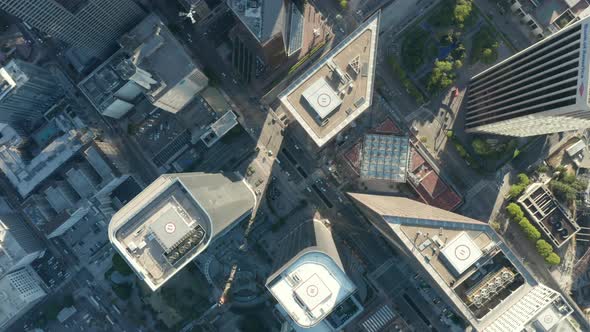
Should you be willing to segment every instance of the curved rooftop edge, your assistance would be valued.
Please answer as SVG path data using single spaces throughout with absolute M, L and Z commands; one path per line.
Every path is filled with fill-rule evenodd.
M 295 324 L 303 328 L 310 328 L 315 326 L 331 313 L 335 307 L 348 298 L 356 291 L 356 287 L 346 274 L 344 270 L 335 246 L 333 240 L 325 237 L 331 234 L 329 230 L 320 220 L 312 220 L 317 244 L 304 248 L 289 260 L 267 279 L 266 287 Z
M 179 173 L 162 175 L 147 187 L 114 215 L 108 227 L 108 234 L 110 242 L 140 278 L 154 291 L 159 288 L 209 246 L 211 242 L 220 237 L 252 213 L 256 203 L 256 196 L 243 177 L 233 173 L 214 174 L 202 173 Z

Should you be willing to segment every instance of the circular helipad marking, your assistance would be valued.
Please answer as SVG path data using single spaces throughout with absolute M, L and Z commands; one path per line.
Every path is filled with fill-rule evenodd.
M 313 285 L 311 285 L 307 287 L 306 292 L 309 297 L 313 297 L 317 296 L 318 292 L 318 290 L 317 286 Z
M 460 245 L 455 248 L 455 255 L 457 259 L 461 260 L 465 260 L 469 258 L 471 254 L 470 248 L 465 245 Z
M 331 98 L 328 94 L 324 93 L 323 93 L 319 95 L 318 94 L 317 101 L 318 105 L 319 105 L 322 107 L 327 107 L 331 102 Z
M 175 231 L 176 227 L 173 223 L 167 223 L 165 226 L 165 231 L 168 233 L 173 233 Z
M 554 319 L 551 315 L 547 315 L 543 317 L 543 321 L 547 324 L 553 323 Z

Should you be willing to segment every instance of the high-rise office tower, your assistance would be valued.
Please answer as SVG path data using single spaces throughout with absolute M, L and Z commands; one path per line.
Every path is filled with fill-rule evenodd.
M 143 10 L 132 0 L 0 0 L 0 8 L 17 17 L 34 27 L 76 48 L 84 55 L 100 57 L 116 46 L 116 39 L 139 22 L 144 15 Z
M 162 175 L 113 215 L 108 230 L 109 240 L 138 276 L 153 291 L 158 289 L 208 247 L 214 241 L 220 238 L 243 220 L 250 216 L 256 204 L 256 195 L 243 178 L 233 173 L 226 174 L 218 173 L 213 174 L 196 172 L 167 174 Z
M 340 331 L 364 309 L 353 295 L 356 291 L 356 286 L 346 273 L 342 259 L 342 255 L 335 243 L 333 234 L 326 221 L 316 220 L 311 220 L 302 223 L 279 241 L 280 245 L 277 251 L 272 254 L 276 271 L 266 280 L 266 287 L 277 302 L 276 308 L 285 318 L 295 331 Z
M 471 327 L 471 331 L 500 332 L 529 331 L 556 331 L 567 330 L 571 325 L 571 319 L 577 321 L 585 332 L 590 326 L 579 308 L 559 292 L 538 282 L 520 259 L 489 224 L 403 197 L 350 193 L 352 199 L 373 225 L 398 251 L 411 268 L 415 269 L 432 287 L 432 291 L 456 312 L 460 314 Z M 425 322 L 440 318 L 424 316 Z M 409 303 L 413 303 L 412 297 L 407 297 Z
M 590 18 L 586 18 L 544 39 L 471 78 L 467 94 L 466 131 L 524 137 L 586 128 L 590 127 L 589 77 L 588 62 L 588 30 L 590 23 Z
M 43 243 L 29 225 L 21 218 L 15 214 L 5 214 L 0 216 L 0 277 L 10 272 L 26 266 L 42 255 L 45 251 Z
M 29 130 L 36 121 L 42 118 L 43 114 L 60 98 L 63 96 L 63 92 L 50 72 L 42 67 L 19 60 L 13 60 L 0 69 L 0 122 L 8 124 L 17 131 Z

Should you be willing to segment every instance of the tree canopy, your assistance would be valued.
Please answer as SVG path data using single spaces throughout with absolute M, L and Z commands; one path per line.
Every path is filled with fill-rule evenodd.
M 436 60 L 430 76 L 428 82 L 428 90 L 433 91 L 438 91 L 448 87 L 453 84 L 455 78 L 455 74 L 453 71 L 453 63 L 449 61 L 442 61 Z
M 537 228 L 533 226 L 527 218 L 522 218 L 520 222 L 519 221 L 519 225 L 525 234 L 525 235 L 528 239 L 532 241 L 536 241 L 540 239 L 541 235 Z
M 542 239 L 541 239 L 536 242 L 536 248 L 538 252 L 541 256 L 546 257 L 553 252 L 553 249 L 551 245 L 546 241 Z
M 115 253 L 112 258 L 112 263 L 113 267 L 116 271 L 122 275 L 127 276 L 133 274 L 133 272 L 129 266 L 123 258 L 117 253 Z
M 513 221 L 518 222 L 524 217 L 524 213 L 519 205 L 513 202 L 509 204 L 508 204 L 506 208 L 506 210 L 509 216 Z
M 546 263 L 550 265 L 556 265 L 560 264 L 561 260 L 559 256 L 555 253 L 553 252 L 546 256 L 545 259 Z

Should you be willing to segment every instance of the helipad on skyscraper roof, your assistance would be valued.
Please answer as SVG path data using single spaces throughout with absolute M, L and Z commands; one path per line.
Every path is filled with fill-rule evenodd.
M 288 110 L 318 146 L 322 146 L 333 138 L 353 121 L 362 113 L 371 106 L 374 83 L 374 77 L 380 12 L 371 17 L 323 57 L 288 86 L 279 96 L 282 106 Z

